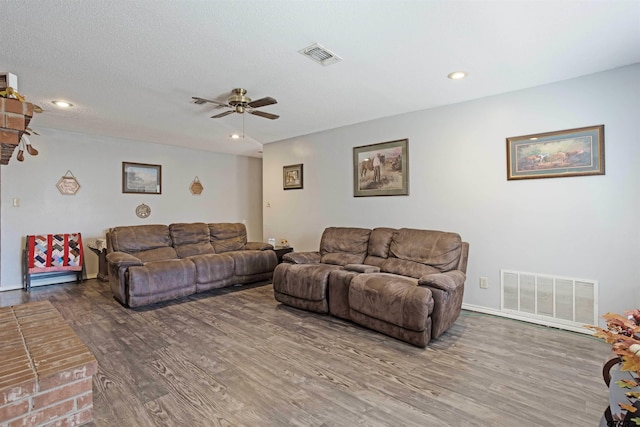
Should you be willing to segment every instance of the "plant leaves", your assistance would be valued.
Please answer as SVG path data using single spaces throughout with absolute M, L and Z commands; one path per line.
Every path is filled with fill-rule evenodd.
M 640 344 L 640 309 L 625 311 L 625 315 L 608 312 L 601 317 L 605 319 L 608 328 L 604 329 L 594 325 L 585 325 L 585 327 L 594 331 L 594 336 L 603 340 L 611 345 L 614 353 L 619 356 L 622 362 L 619 370 L 633 372 L 640 376 L 640 350 L 638 353 L 631 351 L 632 345 L 635 351 Z M 632 386 L 626 385 L 620 385 L 621 387 L 629 388 Z
M 623 362 L 621 368 L 622 371 L 640 372 L 640 358 L 634 354 L 631 355 L 624 355 L 622 358 Z
M 640 311 L 639 309 L 636 309 L 632 310 L 628 310 L 623 313 L 628 316 L 632 316 L 635 320 L 636 322 L 640 322 Z
M 634 413 L 638 410 L 633 405 L 622 403 L 618 403 L 618 404 L 622 410 L 625 410 L 629 412 L 630 413 Z
M 638 386 L 638 385 L 635 381 L 624 379 L 620 379 L 622 380 L 616 381 L 616 383 L 617 385 L 622 388 L 627 388 L 629 389 Z

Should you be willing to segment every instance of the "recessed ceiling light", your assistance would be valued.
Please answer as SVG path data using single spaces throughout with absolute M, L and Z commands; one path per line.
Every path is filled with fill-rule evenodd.
M 53 104 L 59 107 L 66 108 L 72 107 L 74 105 L 70 103 L 65 101 L 52 101 Z
M 461 79 L 467 76 L 468 74 L 467 72 L 461 71 L 457 71 L 450 73 L 446 76 L 450 79 L 456 80 Z
M 237 134 L 233 134 L 229 136 L 233 139 L 239 139 L 240 137 L 241 136 Z

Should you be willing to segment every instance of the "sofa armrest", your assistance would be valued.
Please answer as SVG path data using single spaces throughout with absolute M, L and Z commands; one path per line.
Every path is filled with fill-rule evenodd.
M 423 276 L 418 280 L 418 284 L 431 290 L 432 295 L 434 302 L 434 307 L 431 315 L 432 323 L 432 338 L 436 338 L 450 328 L 457 319 L 460 314 L 464 290 L 464 284 L 466 276 L 462 271 L 456 270 L 443 273 L 438 273 Z
M 458 270 L 454 270 L 443 273 L 430 274 L 423 276 L 418 280 L 418 284 L 423 286 L 436 288 L 448 292 L 452 292 L 457 288 L 463 285 L 466 279 L 466 275 L 462 272 Z
M 346 270 L 361 273 L 376 273 L 380 272 L 380 268 L 376 266 L 374 266 L 363 264 L 348 264 L 344 266 L 345 271 Z
M 128 253 L 115 251 L 106 255 L 109 273 L 109 283 L 113 294 L 116 299 L 125 305 L 129 304 L 127 288 L 128 288 L 127 279 L 128 268 L 134 266 L 143 266 L 144 264 L 140 259 Z
M 145 264 L 138 258 L 130 254 L 122 252 L 113 252 L 106 255 L 107 260 L 110 265 L 117 268 L 126 268 L 130 266 L 141 266 Z
M 273 245 L 263 242 L 247 242 L 245 245 L 244 249 L 247 250 L 270 250 L 274 249 Z
M 319 252 L 291 252 L 283 255 L 283 262 L 286 262 L 294 264 L 319 264 L 321 258 Z

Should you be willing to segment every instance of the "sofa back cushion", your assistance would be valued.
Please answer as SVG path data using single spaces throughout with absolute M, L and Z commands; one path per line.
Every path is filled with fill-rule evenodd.
M 208 225 L 210 233 L 210 240 L 216 253 L 221 253 L 239 250 L 244 250 L 245 245 L 247 242 L 247 235 L 245 225 L 241 223 L 210 223 Z
M 215 253 L 214 249 L 210 242 L 210 233 L 208 225 L 204 223 L 177 223 L 169 225 L 170 234 L 173 242 L 173 245 L 177 253 L 178 257 L 183 258 L 196 255 L 211 254 Z
M 440 272 L 444 272 L 452 270 L 456 268 L 460 259 L 461 254 L 462 242 L 460 236 L 455 233 L 427 230 L 423 230 L 403 228 L 396 231 L 393 236 L 390 246 L 390 258 L 396 258 L 421 264 L 435 268 Z
M 397 229 L 382 227 L 372 229 L 368 244 L 367 255 L 382 258 L 388 258 L 390 245 L 395 231 Z
M 112 250 L 131 254 L 139 258 L 144 262 L 174 259 L 178 258 L 176 251 L 172 246 L 172 241 L 168 226 L 164 225 L 142 225 L 138 226 L 121 226 L 112 228 L 107 236 Z
M 359 264 L 363 263 L 366 256 L 369 238 L 371 231 L 370 229 L 347 227 L 328 227 L 323 233 L 320 244 L 321 263 L 338 265 Z

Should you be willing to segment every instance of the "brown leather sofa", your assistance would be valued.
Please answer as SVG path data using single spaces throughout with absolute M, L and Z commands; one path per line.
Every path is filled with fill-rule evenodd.
M 129 307 L 136 307 L 176 298 L 221 287 L 267 280 L 271 279 L 278 260 L 272 245 L 260 242 L 247 242 L 246 227 L 241 223 L 178 223 L 169 225 L 122 226 L 113 228 L 107 233 L 107 257 L 110 285 L 115 298 Z
M 319 251 L 286 254 L 274 271 L 273 286 L 276 300 L 287 305 L 320 313 L 328 313 L 424 348 L 432 338 L 437 338 L 453 324 L 460 314 L 465 282 L 469 246 L 457 233 L 413 229 L 330 227 L 322 235 Z

